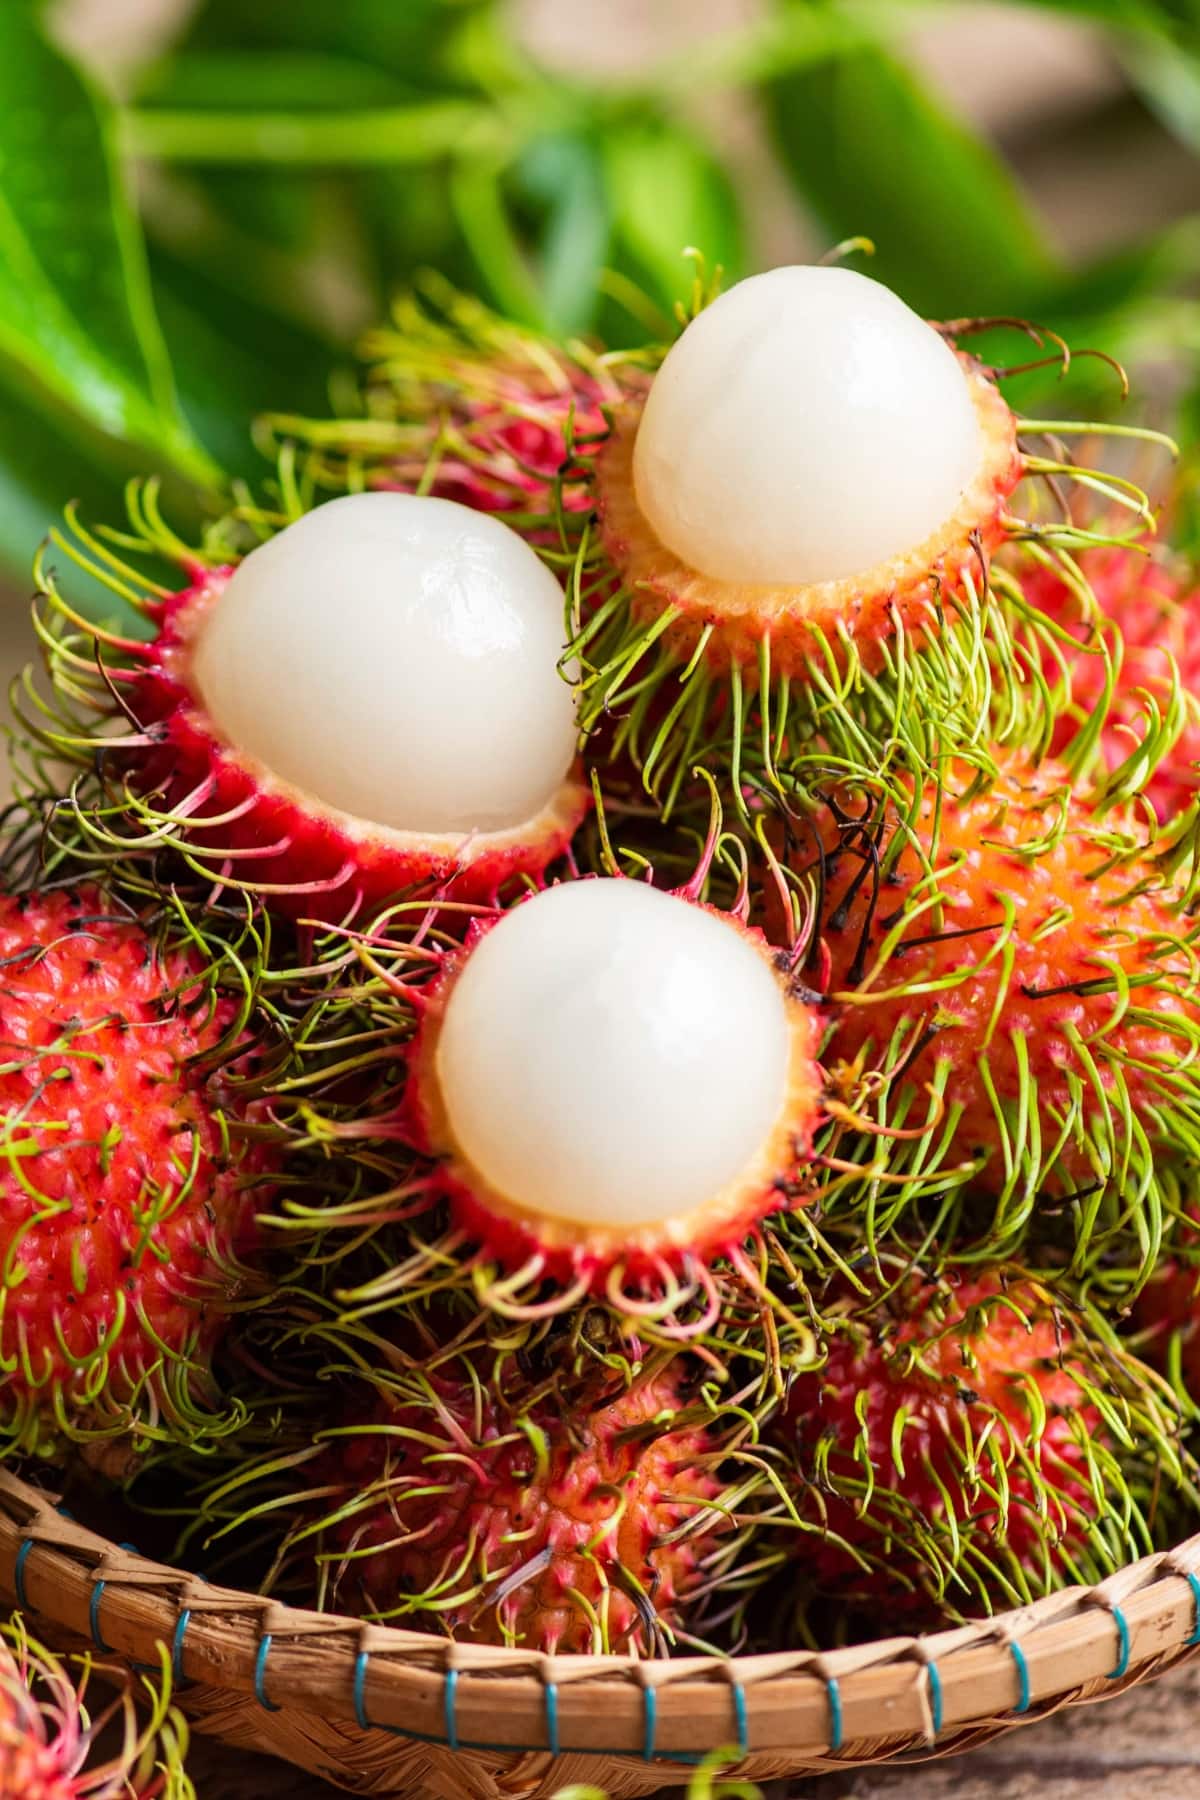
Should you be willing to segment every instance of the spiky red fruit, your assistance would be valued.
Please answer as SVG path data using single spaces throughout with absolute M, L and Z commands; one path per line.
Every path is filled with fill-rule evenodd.
M 188 1733 L 183 1719 L 160 1700 L 144 1729 L 139 1727 L 129 1683 L 93 1717 L 84 1709 L 89 1672 L 85 1665 L 75 1680 L 66 1666 L 30 1640 L 19 1620 L 0 1628 L 0 1794 L 7 1800 L 132 1800 L 195 1800 L 194 1791 L 182 1768 Z M 102 1761 L 92 1751 L 111 1749 L 109 1726 L 124 1725 L 111 1759 Z
M 523 1413 L 509 1412 L 463 1370 L 412 1379 L 413 1400 L 399 1398 L 379 1411 L 368 1429 L 336 1434 L 315 1472 L 323 1501 L 332 1495 L 337 1515 L 325 1534 L 344 1554 L 337 1570 L 336 1602 L 390 1621 L 419 1615 L 467 1642 L 513 1643 L 543 1652 L 659 1651 L 703 1575 L 702 1562 L 728 1524 L 720 1512 L 708 1511 L 722 1490 L 713 1468 L 715 1445 L 703 1426 L 676 1421 L 684 1404 L 678 1376 L 669 1368 L 617 1393 L 594 1392 L 586 1403 L 566 1410 L 551 1397 L 537 1400 Z
M 536 1281 L 548 1276 L 578 1293 L 656 1285 L 739 1245 L 758 1219 L 786 1203 L 789 1182 L 809 1154 L 821 1113 L 818 1017 L 792 989 L 761 935 L 730 915 L 630 880 L 595 879 L 559 885 L 502 914 L 474 920 L 463 949 L 445 955 L 422 999 L 405 1107 L 408 1136 L 417 1148 L 441 1159 L 432 1179 L 485 1256 Z
M 212 1397 L 207 1366 L 243 1271 L 238 1262 L 255 1242 L 255 1212 L 277 1159 L 238 1134 L 244 1112 L 220 1072 L 233 1054 L 223 1042 L 236 1017 L 233 1002 L 215 996 L 198 953 L 161 945 L 135 920 L 115 912 L 96 889 L 0 896 L 0 1035 L 7 1049 L 0 1088 L 7 1123 L 0 1186 L 0 1433 L 26 1449 L 38 1449 L 60 1430 L 88 1435 L 163 1424 L 194 1430 Z
M 567 512 L 587 510 L 593 502 L 574 447 L 596 441 L 607 430 L 603 410 L 620 393 L 614 381 L 577 365 L 550 345 L 536 345 L 537 354 L 520 354 L 520 346 L 494 357 L 461 353 L 449 361 L 434 392 L 404 390 L 404 399 L 413 416 L 413 450 L 397 457 L 387 472 L 373 477 L 374 485 L 432 492 L 483 511 L 549 519 L 560 507 Z M 353 422 L 343 425 L 343 438 L 353 442 Z
M 905 1590 L 970 1608 L 971 1598 L 1041 1590 L 1081 1555 L 1105 1499 L 1091 1460 L 1104 1435 L 1102 1414 L 1092 1397 L 1096 1372 L 1086 1373 L 1071 1324 L 1036 1283 L 987 1277 L 906 1281 L 876 1308 L 855 1313 L 862 1302 L 848 1296 L 823 1369 L 797 1378 L 789 1393 L 782 1426 L 808 1490 L 798 1495 L 802 1516 L 823 1529 L 802 1535 L 797 1547 L 818 1587 L 897 1601 Z
M 1078 562 L 1101 612 L 1119 629 L 1122 657 L 1101 736 L 1103 759 L 1110 771 L 1127 760 L 1146 731 L 1146 695 L 1164 716 L 1172 704 L 1173 664 L 1190 709 L 1177 740 L 1152 770 L 1144 790 L 1159 819 L 1166 822 L 1190 805 L 1200 786 L 1200 588 L 1186 588 L 1168 569 L 1137 548 L 1114 546 L 1084 551 Z M 1070 709 L 1059 718 L 1050 747 L 1055 754 L 1067 746 L 1079 725 L 1105 703 L 1106 672 L 1102 656 L 1084 653 L 1070 660 L 1068 690 Z M 1023 575 L 1022 583 L 1029 601 L 1083 644 L 1088 641 L 1094 628 L 1082 618 L 1078 598 L 1056 569 L 1038 565 Z M 1052 678 L 1058 674 L 1058 662 L 1047 655 L 1046 674 Z
M 1190 1141 L 1200 1120 L 1200 1079 L 1194 1071 L 1200 996 L 1179 893 L 1144 849 L 1144 833 L 1132 814 L 1091 808 L 1063 765 L 1001 754 L 994 777 L 972 790 L 976 769 L 953 762 L 911 799 L 842 794 L 817 824 L 825 859 L 821 941 L 836 1022 L 825 1061 L 884 1070 L 889 1080 L 886 1118 L 911 1130 L 921 1119 L 939 1117 L 918 1157 L 922 1165 L 1014 1201 L 1014 1221 L 1039 1195 L 1112 1187 L 1136 1205 L 1159 1206 L 1153 1146 L 1170 1135 Z

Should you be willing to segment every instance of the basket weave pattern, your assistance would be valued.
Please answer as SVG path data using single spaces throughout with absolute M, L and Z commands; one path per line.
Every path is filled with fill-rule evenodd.
M 0 1590 L 36 1619 L 39 1633 L 65 1649 L 82 1642 L 127 1663 L 149 1662 L 160 1642 L 170 1649 L 182 1706 L 199 1730 L 285 1758 L 355 1792 L 440 1800 L 539 1800 L 574 1780 L 598 1781 L 623 1800 L 687 1781 L 690 1768 L 705 1751 L 728 1745 L 746 1774 L 761 1779 L 848 1767 L 918 1749 L 928 1754 L 963 1748 L 1019 1721 L 1138 1682 L 1200 1650 L 1200 1537 L 1132 1564 L 1091 1589 L 1070 1589 L 994 1619 L 919 1638 L 893 1638 L 843 1650 L 646 1662 L 624 1657 L 556 1656 L 482 1647 L 296 1608 L 212 1584 L 110 1542 L 59 1512 L 55 1498 L 0 1469 Z

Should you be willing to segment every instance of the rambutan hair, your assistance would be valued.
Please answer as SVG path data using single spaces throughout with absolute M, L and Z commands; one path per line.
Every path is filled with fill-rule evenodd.
M 44 1453 L 62 1440 L 121 1440 L 123 1454 L 165 1438 L 212 1439 L 238 1426 L 238 1410 L 226 1411 L 209 1365 L 236 1296 L 253 1286 L 259 1212 L 272 1192 L 282 1157 L 277 1137 L 259 1130 L 260 1105 L 243 1091 L 255 1055 L 241 999 L 168 910 L 143 920 L 94 887 L 0 895 L 0 954 L 5 968 L 0 1027 L 10 1055 L 1 1077 L 6 1122 L 0 1193 L 0 1441 L 19 1452 Z
M 847 1281 L 825 1307 L 826 1362 L 793 1380 L 778 1428 L 795 1459 L 800 1526 L 793 1548 L 801 1590 L 850 1604 L 907 1608 L 915 1625 L 931 1609 L 955 1617 L 1026 1602 L 1059 1586 L 1094 1581 L 1157 1545 L 1194 1493 L 1194 1468 L 1182 1445 L 1183 1420 L 1170 1391 L 1097 1316 L 1013 1266 L 947 1273 L 934 1281 L 899 1268 L 888 1284 L 871 1290 Z
M 170 1655 L 163 1649 L 159 1668 L 135 1676 L 85 1655 L 65 1661 L 50 1654 L 31 1638 L 19 1613 L 0 1627 L 0 1792 L 17 1800 L 196 1800 L 195 1790 L 183 1767 L 189 1741 L 186 1721 L 171 1702 Z M 86 1701 L 97 1674 L 110 1692 L 94 1712 Z M 141 1701 L 142 1720 L 134 1705 Z
M 1180 1200 L 1171 1157 L 1189 1153 L 1200 1124 L 1200 987 L 1190 911 L 1187 819 L 1157 836 L 1142 810 L 1097 786 L 1080 790 L 1063 764 L 998 750 L 975 761 L 946 756 L 936 779 L 892 773 L 871 783 L 822 785 L 810 820 L 792 824 L 783 862 L 800 872 L 815 919 L 805 975 L 827 998 L 833 1025 L 823 1050 L 838 1132 L 819 1146 L 836 1178 L 825 1204 L 866 1217 L 873 1242 L 918 1199 L 940 1218 L 939 1235 L 964 1256 L 1017 1254 L 1030 1236 L 1053 1242 L 1112 1289 L 1128 1293 L 1147 1277 Z

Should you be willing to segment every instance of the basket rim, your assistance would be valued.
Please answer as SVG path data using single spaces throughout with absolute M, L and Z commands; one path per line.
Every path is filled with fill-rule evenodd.
M 1200 1646 L 1200 1535 L 1128 1565 L 1093 1587 L 1073 1587 L 987 1620 L 918 1637 L 896 1636 L 844 1649 L 645 1661 L 630 1656 L 556 1655 L 499 1647 L 466 1645 L 418 1632 L 292 1607 L 267 1597 L 219 1586 L 112 1542 L 60 1511 L 58 1497 L 0 1468 L 0 1589 L 24 1609 L 111 1654 L 146 1664 L 166 1644 L 177 1680 L 254 1698 L 267 1713 L 299 1705 L 333 1719 L 461 1751 L 580 1753 L 689 1761 L 724 1745 L 745 1759 L 761 1752 L 803 1761 L 849 1755 L 855 1743 L 874 1745 L 873 1755 L 985 1725 L 1012 1723 L 1035 1708 L 1138 1678 Z

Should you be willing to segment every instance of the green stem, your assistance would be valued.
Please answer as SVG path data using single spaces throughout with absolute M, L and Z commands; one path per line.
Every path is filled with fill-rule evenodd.
M 440 101 L 406 106 L 323 113 L 156 109 L 131 111 L 124 115 L 124 148 L 136 155 L 196 163 L 255 164 L 295 166 L 313 164 L 352 166 L 428 162 L 447 155 L 507 148 L 511 129 L 494 109 L 465 101 Z

